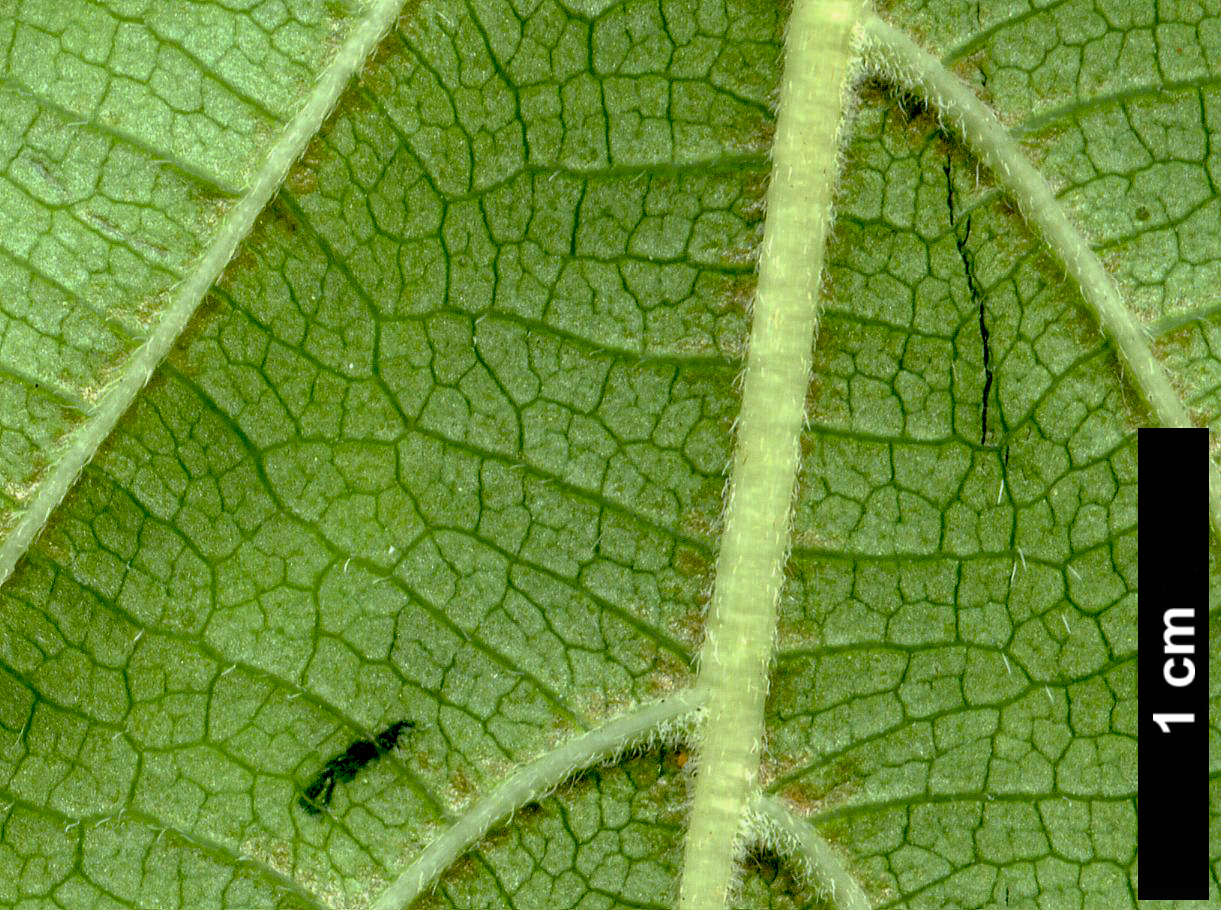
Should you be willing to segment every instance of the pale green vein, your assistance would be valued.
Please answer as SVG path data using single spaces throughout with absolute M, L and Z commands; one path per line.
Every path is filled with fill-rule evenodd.
M 757 837 L 766 846 L 794 862 L 802 871 L 813 886 L 839 910 L 869 910 L 870 904 L 866 894 L 836 853 L 816 832 L 808 820 L 796 814 L 782 800 L 760 793 L 752 809 L 751 822 Z
M 1048 184 L 994 114 L 963 82 L 903 33 L 873 15 L 864 22 L 866 60 L 893 83 L 926 99 L 942 121 L 955 129 L 965 144 L 991 171 L 1018 204 L 1023 215 L 1077 283 L 1086 306 L 1112 344 L 1129 377 L 1149 405 L 1162 427 L 1193 427 L 1192 420 L 1160 361 L 1152 353 L 1149 333 L 1126 306 L 1116 284 L 1080 231 L 1074 226 Z M 1221 479 L 1214 461 L 1209 459 L 1209 514 L 1214 532 L 1221 537 Z
M 643 706 L 596 729 L 577 737 L 518 769 L 503 783 L 463 814 L 461 819 L 428 846 L 373 904 L 371 910 L 397 910 L 410 904 L 462 855 L 470 849 L 496 824 L 507 819 L 520 808 L 545 796 L 573 774 L 597 763 L 617 756 L 626 750 L 643 742 L 675 740 L 685 733 L 686 722 L 700 707 L 694 690 L 685 690 L 666 699 Z
M 42 480 L 21 519 L 0 546 L 0 584 L 5 581 L 82 470 L 114 428 L 179 337 L 198 306 L 283 181 L 291 165 L 303 153 L 368 55 L 397 19 L 405 0 L 373 0 L 361 19 L 357 21 L 299 110 L 273 145 L 244 195 L 231 207 L 208 248 L 174 292 L 163 315 L 146 342 L 134 352 L 117 379 L 102 394 L 86 421 L 69 436 L 47 476 Z
M 818 312 L 820 286 L 847 96 L 854 82 L 853 30 L 864 12 L 860 0 L 797 0 L 789 19 L 764 235 L 726 517 L 707 629 L 701 650 L 698 689 L 705 694 L 707 716 L 698 747 L 699 762 L 679 895 L 680 910 L 722 910 L 731 900 L 749 810 L 755 795 L 764 734 L 764 712 L 779 596 L 790 546 L 789 525 Z

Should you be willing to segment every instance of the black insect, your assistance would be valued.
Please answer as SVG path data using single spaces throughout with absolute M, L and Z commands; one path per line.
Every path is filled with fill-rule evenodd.
M 412 721 L 400 721 L 393 724 L 377 735 L 374 740 L 358 740 L 351 744 L 345 752 L 332 758 L 305 790 L 298 802 L 308 814 L 317 815 L 330 803 L 336 782 L 351 782 L 362 768 L 394 749 L 403 732 L 416 726 Z

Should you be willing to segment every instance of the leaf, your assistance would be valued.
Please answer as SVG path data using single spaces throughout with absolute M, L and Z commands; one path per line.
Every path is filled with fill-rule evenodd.
M 17 566 L 0 597 L 0 904 L 354 908 L 372 903 L 421 853 L 488 807 L 517 815 L 447 861 L 430 903 L 487 906 L 668 905 L 677 891 L 698 728 L 635 707 L 689 691 L 718 550 L 725 466 L 731 457 L 786 18 L 772 3 L 427 3 L 406 8 L 314 136 L 300 112 L 329 110 L 327 90 L 386 8 L 299 1 L 251 5 L 40 2 L 4 9 L 0 163 L 4 527 Z M 1136 427 L 1153 422 L 1062 268 L 939 112 L 876 78 L 861 85 L 838 188 L 766 722 L 763 789 L 802 814 L 876 906 L 1134 906 L 1136 885 Z M 938 4 L 888 10 L 996 110 L 1108 269 L 1196 422 L 1215 422 L 1219 211 L 1211 183 L 1220 34 L 1215 16 L 1194 10 L 1064 6 L 1035 10 Z M 741 867 L 742 906 L 821 902 L 782 830 L 764 827 Z M 334 759 L 403 719 L 419 725 L 385 755 L 338 782 L 326 811 L 308 814 L 297 800 Z M 212 285 L 243 207 L 258 220 Z M 98 417 L 127 385 L 132 403 L 110 432 Z M 145 387 L 143 372 L 154 336 L 174 345 Z M 508 788 L 551 760 L 552 768 L 524 790 Z

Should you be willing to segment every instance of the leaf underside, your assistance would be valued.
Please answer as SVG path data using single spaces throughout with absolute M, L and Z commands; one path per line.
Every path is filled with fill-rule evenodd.
M 161 367 L 93 457 L 0 593 L 0 905 L 350 907 L 369 903 L 427 843 L 518 765 L 644 701 L 690 686 L 713 571 L 761 227 L 784 18 L 774 4 L 438 2 L 408 8 L 351 85 Z M 768 714 L 764 786 L 814 818 L 878 907 L 1136 906 L 1136 428 L 1150 421 L 1071 285 L 988 176 L 924 105 L 869 80 L 861 88 L 837 197 Z M 145 339 L 362 11 L 353 6 L 296 0 L 258 5 L 0 2 L 0 414 L 0 528 L 13 528 L 67 440 Z M 949 64 L 1011 127 L 1117 280 L 1197 422 L 1217 420 L 1221 206 L 1213 187 L 1221 32 L 1216 12 L 1115 7 L 897 6 L 884 12 Z M 672 743 L 582 773 L 490 835 L 445 874 L 427 903 L 458 906 L 668 906 L 676 889 L 693 761 Z M 418 724 L 392 751 L 337 785 L 325 813 L 305 813 L 297 801 L 326 761 L 404 718 Z M 759 848 L 745 860 L 740 906 L 809 906 L 820 902 L 784 858 Z

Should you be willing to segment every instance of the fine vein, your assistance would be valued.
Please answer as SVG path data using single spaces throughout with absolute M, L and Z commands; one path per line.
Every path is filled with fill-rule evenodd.
M 646 741 L 676 737 L 685 730 L 685 721 L 699 708 L 699 698 L 694 690 L 685 690 L 666 699 L 646 705 L 549 751 L 536 760 L 519 768 L 503 783 L 476 803 L 462 815 L 461 819 L 428 846 L 373 904 L 371 910 L 398 910 L 409 905 L 463 854 L 482 838 L 494 825 L 505 820 L 522 807 L 545 796 L 573 774 Z
M 405 0 L 373 0 L 362 18 L 354 26 L 300 109 L 273 145 L 242 198 L 229 211 L 208 248 L 175 291 L 154 331 L 129 359 L 121 374 L 106 390 L 86 420 L 73 432 L 12 533 L 0 545 L 0 585 L 6 580 L 86 464 L 91 459 L 180 336 L 198 306 L 287 175 L 289 169 L 317 133 L 351 79 L 398 16 Z
M 1019 206 L 1028 223 L 1033 226 L 1078 285 L 1085 304 L 1114 347 L 1124 368 L 1162 426 L 1184 428 L 1193 426 L 1183 402 L 1171 384 L 1164 368 L 1151 351 L 1149 335 L 1124 303 L 1118 287 L 1080 231 L 1071 223 L 1051 188 L 990 109 L 978 99 L 964 83 L 906 35 L 873 15 L 864 22 L 866 61 L 901 88 L 923 97 L 937 112 L 942 121 L 953 126 L 969 149 L 986 165 Z M 1209 464 L 1209 513 L 1214 532 L 1221 536 L 1221 477 L 1211 457 Z

